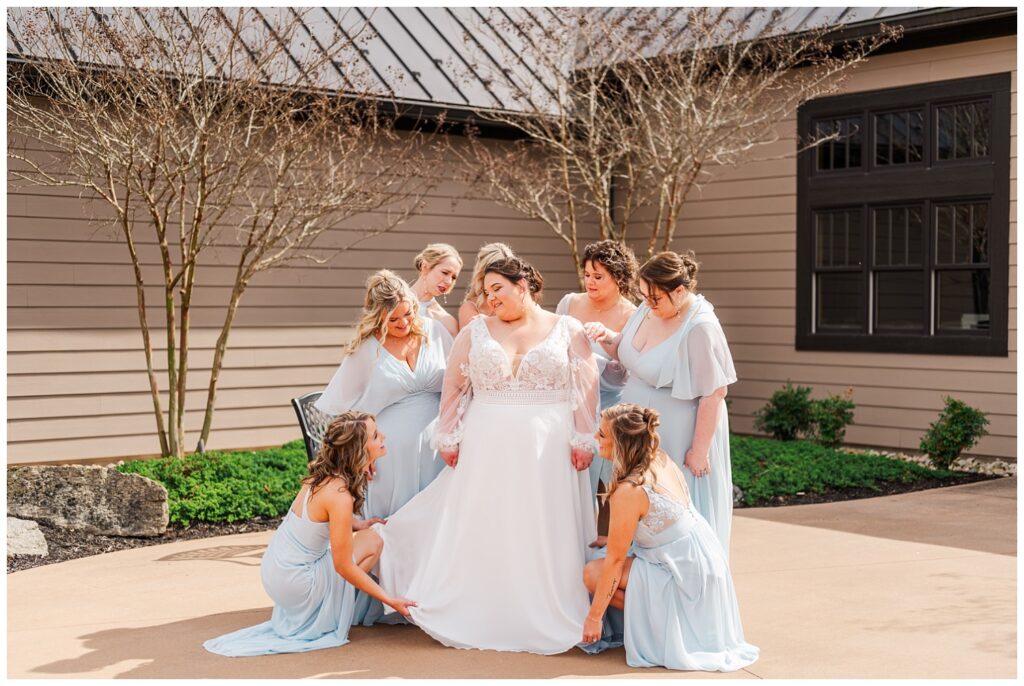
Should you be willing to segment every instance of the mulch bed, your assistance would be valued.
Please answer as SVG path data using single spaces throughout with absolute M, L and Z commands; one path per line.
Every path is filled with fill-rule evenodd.
M 200 522 L 188 527 L 172 524 L 162 535 L 154 537 L 121 537 L 97 535 L 53 527 L 40 523 L 39 527 L 47 543 L 49 554 L 45 556 L 15 556 L 7 558 L 7 572 L 11 573 L 41 566 L 104 553 L 181 541 L 276 529 L 284 517 L 258 517 L 252 520 L 230 523 L 212 523 Z
M 49 548 L 49 556 L 14 556 L 7 559 L 7 572 L 10 573 L 88 556 L 122 550 L 181 541 L 274 529 L 281 523 L 282 517 L 270 518 L 260 517 L 249 521 L 230 523 L 197 523 L 187 528 L 172 524 L 162 536 L 146 538 L 118 537 L 87 534 L 48 526 L 44 524 L 39 525 Z M 890 495 L 977 482 L 1002 477 L 966 472 L 948 479 L 923 479 L 907 484 L 895 482 L 883 483 L 877 491 L 865 488 L 855 488 L 797 495 L 779 496 L 755 505 L 768 507 L 833 502 Z

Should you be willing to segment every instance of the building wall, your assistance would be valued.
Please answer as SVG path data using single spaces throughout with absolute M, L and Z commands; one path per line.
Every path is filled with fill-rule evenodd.
M 972 452 L 984 455 L 1016 457 L 1017 245 L 1016 230 L 1016 37 L 1005 37 L 874 57 L 851 75 L 842 92 L 863 91 L 1011 71 L 1011 148 L 1009 342 L 1009 357 L 986 357 L 795 351 L 796 324 L 796 117 L 781 123 L 782 139 L 763 155 L 783 158 L 751 162 L 719 171 L 713 181 L 692 194 L 680 221 L 675 249 L 693 249 L 701 262 L 700 289 L 716 307 L 735 358 L 739 381 L 730 388 L 732 428 L 738 432 L 753 432 L 753 413 L 786 381 L 814 387 L 814 398 L 853 387 L 857 421 L 846 433 L 852 443 L 916 449 L 922 434 L 943 407 L 943 395 L 953 395 L 990 414 L 990 433 Z
M 853 386 L 858 409 L 847 440 L 870 445 L 916 448 L 921 434 L 941 409 L 943 395 L 951 394 L 989 413 L 991 434 L 974 451 L 979 454 L 1016 457 L 1016 97 L 1012 98 L 1010 264 L 1010 354 L 1007 358 L 811 352 L 795 352 L 795 118 L 781 123 L 784 135 L 769 153 L 782 159 L 756 161 L 726 170 L 690 198 L 680 223 L 677 249 L 694 249 L 702 262 L 701 289 L 717 308 L 734 354 L 740 381 L 731 388 L 733 430 L 752 433 L 752 414 L 785 381 L 814 386 L 816 397 Z M 8 463 L 145 456 L 158 451 L 126 248 L 110 230 L 93 221 L 103 210 L 68 190 L 17 186 L 8 178 Z M 454 180 L 451 164 L 422 212 L 396 230 L 366 242 L 323 265 L 290 266 L 258 277 L 243 299 L 221 379 L 211 449 L 275 445 L 300 435 L 288 399 L 323 386 L 333 373 L 361 302 L 363 281 L 375 268 L 388 267 L 412 279 L 412 256 L 427 242 L 444 240 L 456 246 L 469 264 L 461 282 L 465 283 L 476 249 L 483 243 L 503 239 L 538 266 L 547 279 L 546 302 L 550 307 L 576 283 L 564 244 L 544 227 L 473 193 Z M 1016 95 L 1015 36 L 875 57 L 850 78 L 845 91 L 865 90 L 1009 71 Z M 203 269 L 195 316 L 186 423 L 188 447 L 197 439 L 216 329 L 231 285 L 230 250 L 218 249 Z M 154 245 L 142 251 L 150 275 L 157 277 Z M 346 242 L 342 231 L 324 236 L 326 246 Z M 461 289 L 448 300 L 453 314 L 461 297 Z M 149 314 L 152 323 L 162 316 L 158 308 Z
M 79 199 L 73 190 L 27 186 L 8 180 L 8 463 L 150 455 L 159 451 L 139 330 L 133 277 L 126 248 L 115 231 L 101 225 L 103 205 Z M 479 246 L 501 239 L 534 263 L 546 277 L 546 301 L 552 306 L 576 281 L 566 247 L 548 228 L 476 195 L 455 179 L 453 162 L 437 172 L 442 178 L 421 213 L 392 231 L 363 242 L 324 265 L 304 264 L 286 267 L 256 277 L 241 303 L 221 378 L 210 448 L 273 446 L 301 435 L 289 402 L 294 397 L 323 387 L 333 374 L 362 302 L 364 280 L 374 270 L 387 267 L 413 280 L 412 257 L 428 242 L 446 241 L 460 250 L 467 264 L 457 292 L 448 297 L 448 309 L 455 315 Z M 213 349 L 232 281 L 231 249 L 211 250 L 198 276 L 186 418 L 186 447 L 194 447 L 201 425 Z M 141 247 L 148 283 L 161 284 L 157 249 L 151 240 Z M 161 286 L 147 292 L 150 324 L 162 321 Z M 158 368 L 167 369 L 163 330 L 153 331 Z M 351 236 L 339 230 L 320 237 L 324 246 L 347 244 Z

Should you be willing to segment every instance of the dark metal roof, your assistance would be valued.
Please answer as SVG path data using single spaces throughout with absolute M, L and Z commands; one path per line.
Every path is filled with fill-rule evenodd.
M 304 12 L 305 35 L 298 36 L 289 47 L 291 61 L 274 66 L 280 75 L 301 67 L 303 52 L 339 41 L 345 42 L 345 57 L 337 62 L 334 70 L 320 75 L 321 87 L 346 92 L 360 91 L 402 102 L 467 109 L 521 110 L 528 101 L 539 105 L 553 96 L 554 70 L 570 70 L 574 64 L 550 64 L 527 48 L 542 40 L 573 40 L 572 26 L 578 12 L 629 12 L 631 8 L 587 8 L 359 7 L 355 8 L 261 8 L 256 11 L 262 25 L 247 28 L 253 39 L 269 30 L 287 13 Z M 803 7 L 782 9 L 779 31 L 796 32 L 833 23 L 852 29 L 885 21 L 896 24 L 905 19 L 933 18 L 936 24 L 956 8 L 890 7 Z M 7 52 L 9 60 L 61 55 L 55 36 L 50 55 L 23 56 L 16 19 L 28 9 L 8 8 Z M 671 7 L 661 8 L 667 22 L 680 22 L 680 31 L 685 31 L 686 11 Z M 723 8 L 724 12 L 741 19 L 751 14 L 755 8 Z M 153 9 L 130 9 L 138 23 L 145 24 Z M 755 20 L 746 27 L 751 36 L 759 35 L 764 26 Z M 196 8 L 178 9 L 182 22 L 201 11 Z M 91 8 L 97 20 L 119 9 Z M 225 18 L 237 17 L 238 8 L 223 8 Z

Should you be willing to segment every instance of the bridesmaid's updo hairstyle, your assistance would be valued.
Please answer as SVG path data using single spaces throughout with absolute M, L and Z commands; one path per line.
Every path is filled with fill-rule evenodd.
M 356 335 L 346 348 L 346 355 L 354 353 L 369 337 L 378 336 L 383 343 L 387 334 L 387 318 L 403 303 L 407 303 L 414 316 L 410 328 L 410 335 L 419 336 L 425 343 L 427 339 L 423 322 L 419 314 L 419 305 L 416 297 L 406 282 L 389 270 L 383 269 L 371 275 L 367 280 L 362 315 L 356 327 Z
M 660 445 L 660 438 L 655 430 L 660 425 L 660 415 L 656 410 L 631 403 L 620 403 L 604 410 L 601 414 L 602 419 L 608 421 L 614 450 L 612 483 L 609 491 L 609 495 L 625 480 L 637 485 L 641 485 L 644 474 L 648 472 Z
M 460 269 L 463 265 L 463 261 L 457 250 L 451 245 L 444 243 L 433 243 L 427 245 L 422 251 L 415 256 L 413 265 L 418 274 L 425 266 L 428 271 L 432 269 L 443 260 L 448 257 L 452 257 L 458 262 Z
M 697 285 L 697 275 L 699 268 L 695 253 L 691 250 L 683 253 L 668 251 L 657 253 L 646 262 L 639 270 L 639 278 L 646 282 L 650 286 L 669 293 L 681 286 L 685 286 L 688 291 L 695 292 Z
M 524 280 L 534 301 L 539 303 L 543 287 L 543 277 L 533 266 L 518 257 L 513 256 L 493 262 L 486 268 L 484 274 L 496 273 L 517 284 Z
M 333 477 L 344 480 L 347 490 L 353 498 L 353 513 L 361 512 L 365 499 L 368 481 L 367 466 L 370 461 L 366 446 L 369 437 L 367 419 L 375 419 L 372 414 L 355 410 L 349 410 L 335 417 L 328 426 L 316 457 L 308 464 L 309 474 L 303 481 L 309 486 L 311 494 L 315 492 Z
M 589 244 L 585 247 L 583 255 L 583 266 L 589 263 L 598 264 L 608 271 L 617 284 L 621 295 L 635 301 L 638 299 L 636 282 L 637 284 L 638 265 L 633 249 L 618 241 L 612 240 L 604 240 Z
M 472 302 L 479 311 L 482 307 L 484 301 L 483 294 L 483 281 L 487 268 L 494 262 L 514 256 L 512 249 L 506 244 L 499 242 L 483 245 L 478 252 L 471 279 L 464 301 Z

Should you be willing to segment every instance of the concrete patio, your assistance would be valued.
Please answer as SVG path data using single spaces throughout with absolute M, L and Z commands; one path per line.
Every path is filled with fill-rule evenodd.
M 577 650 L 555 657 L 447 649 L 411 626 L 355 628 L 346 647 L 303 654 L 231 659 L 209 654 L 200 646 L 205 639 L 269 618 L 269 601 L 259 585 L 259 561 L 270 532 L 175 543 L 85 558 L 8 575 L 8 678 L 431 677 L 882 678 L 1016 678 L 1016 482 L 1010 478 L 958 487 L 834 504 L 737 510 L 731 559 L 747 639 L 762 649 L 760 661 L 732 675 L 628 669 L 622 649 L 590 657 Z

